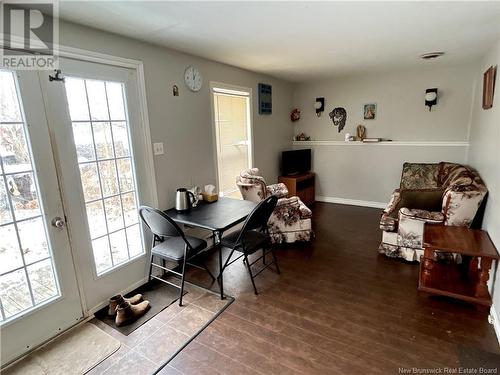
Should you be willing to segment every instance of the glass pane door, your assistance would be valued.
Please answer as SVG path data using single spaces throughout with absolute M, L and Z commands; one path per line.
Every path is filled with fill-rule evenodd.
M 52 150 L 43 98 L 38 73 L 34 71 L 15 72 L 3 69 L 0 73 L 0 319 L 1 341 L 0 349 L 2 366 L 75 324 L 83 317 L 82 307 L 65 220 L 60 191 Z M 51 225 L 56 218 L 60 226 Z
M 0 247 L 0 322 L 4 322 L 30 310 L 59 296 L 60 292 L 55 272 L 52 251 L 47 234 L 47 224 L 44 218 L 37 177 L 35 172 L 29 139 L 26 129 L 26 123 L 17 89 L 14 72 L 0 70 L 0 235 L 1 240 Z
M 72 77 L 67 77 L 65 87 L 73 131 L 73 136 L 82 186 L 96 272 L 98 276 L 144 253 L 138 220 L 136 183 L 130 136 L 129 122 L 127 116 L 124 85 L 122 83 Z
M 68 230 L 71 235 L 75 261 L 79 266 L 82 294 L 87 310 L 91 313 L 103 307 L 112 295 L 125 292 L 143 284 L 147 274 L 148 261 L 142 227 L 138 217 L 138 207 L 139 201 L 152 206 L 151 164 L 146 162 L 146 154 L 151 152 L 150 144 L 144 141 L 145 131 L 142 121 L 137 73 L 134 69 L 67 58 L 60 58 L 59 63 L 66 82 L 49 81 L 49 72 L 44 72 L 41 83 L 46 99 L 47 110 L 53 141 L 57 146 L 57 158 L 61 176 L 60 183 L 69 222 Z

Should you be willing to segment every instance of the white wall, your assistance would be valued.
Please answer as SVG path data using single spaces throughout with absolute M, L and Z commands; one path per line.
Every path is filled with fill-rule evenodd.
M 344 203 L 377 207 L 385 207 L 394 189 L 399 187 L 402 165 L 406 161 L 433 163 L 442 160 L 449 160 L 464 163 L 465 159 L 465 147 L 449 146 L 406 146 L 379 144 L 332 145 L 315 145 L 313 141 L 311 144 L 296 143 L 295 148 L 312 148 L 313 158 L 312 168 L 316 173 L 316 200 L 337 203 Z
M 475 69 L 474 63 L 435 69 L 429 61 L 426 66 L 421 68 L 345 77 L 296 85 L 294 93 L 294 106 L 300 109 L 302 117 L 295 125 L 295 132 L 304 132 L 317 141 L 343 141 L 346 131 L 355 135 L 357 125 L 362 124 L 367 128 L 367 136 L 391 139 L 410 143 L 404 146 L 386 145 L 339 145 L 334 142 L 328 145 L 311 144 L 313 148 L 314 169 L 318 177 L 317 195 L 321 198 L 348 199 L 383 203 L 387 201 L 394 188 L 398 186 L 401 169 L 403 162 L 438 162 L 442 160 L 465 163 L 470 118 Z M 347 111 L 347 124 L 340 134 L 327 114 L 335 107 L 344 107 Z M 437 87 L 439 91 L 438 103 L 430 112 L 424 104 L 425 89 Z M 363 120 L 363 104 L 377 103 L 377 115 L 375 120 Z M 316 115 L 313 106 L 316 97 L 325 97 L 326 109 L 320 119 Z M 451 144 L 429 147 L 425 142 L 446 142 Z M 411 142 L 423 142 L 424 146 L 412 144 Z
M 497 75 L 493 107 L 487 110 L 482 110 L 482 84 L 483 74 L 491 65 L 500 65 L 500 41 L 498 41 L 476 67 L 476 89 L 470 137 L 469 163 L 478 170 L 487 185 L 489 192 L 483 223 L 483 227 L 488 233 L 500 252 L 500 86 L 499 71 Z M 500 291 L 500 276 L 497 269 L 496 274 L 492 275 L 493 281 L 493 303 L 496 311 L 497 335 L 500 335 Z
M 472 99 L 472 88 L 475 76 L 474 63 L 465 65 L 435 68 L 431 65 L 417 69 L 394 71 L 383 73 L 348 76 L 336 79 L 299 84 L 295 87 L 294 98 L 294 105 L 301 109 L 301 119 L 295 123 L 297 131 L 303 131 L 316 140 L 343 140 L 346 132 L 355 134 L 357 125 L 361 124 L 365 126 L 369 137 L 389 138 L 398 141 L 467 141 Z M 335 107 L 344 107 L 348 112 L 347 124 L 340 135 L 327 114 Z M 437 87 L 439 91 L 438 105 L 434 106 L 430 112 L 424 104 L 425 89 Z M 363 104 L 377 103 L 377 115 L 375 120 L 363 120 Z M 316 97 L 325 97 L 326 109 L 320 119 L 316 115 L 313 106 Z
M 216 182 L 215 149 L 213 142 L 209 82 L 214 81 L 251 88 L 253 92 L 253 116 L 254 160 L 256 165 L 270 183 L 276 182 L 279 171 L 279 156 L 281 151 L 290 147 L 293 130 L 289 117 L 292 99 L 292 85 L 281 80 L 185 54 L 172 50 L 74 24 L 61 22 L 60 29 L 60 44 L 68 46 L 76 47 L 117 56 L 142 60 L 144 64 L 148 107 L 152 142 L 164 142 L 165 155 L 155 156 L 155 167 L 159 204 L 160 208 L 166 208 L 173 205 L 175 189 L 181 186 L 203 185 Z M 273 90 L 273 115 L 263 116 L 258 114 L 257 103 L 257 84 L 260 82 L 272 84 Z M 199 93 L 191 93 L 184 84 L 183 76 L 185 68 L 190 65 L 196 65 L 200 70 L 204 79 L 203 87 Z M 180 90 L 180 97 L 172 97 L 172 87 L 175 83 Z
M 467 140 L 474 72 L 472 64 L 448 68 L 393 71 L 383 74 L 345 77 L 341 79 L 294 85 L 276 79 L 153 45 L 78 25 L 61 22 L 61 44 L 142 60 L 144 65 L 152 141 L 165 143 L 165 155 L 154 157 L 160 208 L 172 206 L 176 187 L 214 183 L 216 176 L 210 102 L 209 80 L 247 87 L 254 89 L 253 114 L 254 160 L 269 183 L 275 182 L 279 173 L 278 163 L 280 152 L 291 147 L 290 140 L 295 130 L 305 131 L 315 139 L 341 140 L 345 131 L 354 132 L 357 124 L 362 123 L 368 128 L 368 135 L 406 141 L 463 141 Z M 404 146 L 400 148 L 376 146 L 350 148 L 314 147 L 314 168 L 318 175 L 318 195 L 368 201 L 386 202 L 392 190 L 398 183 L 401 166 L 404 161 L 433 161 L 445 160 L 465 162 L 465 147 L 440 147 Z M 259 116 L 257 108 L 257 85 L 260 81 L 273 84 L 273 115 Z M 206 81 L 200 93 L 191 93 L 183 84 L 183 71 L 189 65 L 198 65 Z M 348 121 L 344 133 L 338 134 L 327 114 L 335 106 L 344 106 L 348 112 Z M 438 87 L 440 91 L 439 104 L 429 113 L 422 101 L 427 87 Z M 362 104 L 375 101 L 378 106 L 376 120 L 362 122 Z M 320 119 L 316 117 L 312 105 L 317 95 L 326 97 L 327 110 Z M 292 103 L 302 109 L 302 118 L 294 127 L 288 118 Z M 171 91 L 173 83 L 180 87 L 180 97 L 173 97 Z

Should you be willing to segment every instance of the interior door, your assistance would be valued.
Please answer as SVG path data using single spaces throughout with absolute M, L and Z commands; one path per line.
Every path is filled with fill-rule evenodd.
M 66 82 L 49 81 L 46 72 L 42 80 L 49 116 L 49 124 L 55 140 L 57 157 L 59 161 L 63 197 L 67 210 L 70 233 L 81 278 L 86 310 L 92 313 L 105 304 L 111 296 L 131 289 L 145 282 L 148 264 L 145 250 L 142 227 L 139 222 L 137 208 L 147 183 L 141 158 L 140 146 L 136 143 L 140 136 L 137 83 L 135 70 L 70 59 L 60 59 L 60 65 Z
M 16 72 L 0 69 L 0 283 L 0 309 L 1 363 L 5 364 L 73 325 L 83 317 L 81 304 L 65 219 L 47 124 L 42 94 L 37 73 L 28 71 Z
M 228 196 L 238 198 L 242 198 L 235 183 L 235 178 L 243 170 L 251 167 L 251 143 L 250 92 L 232 90 L 221 88 L 213 88 L 214 119 L 217 148 L 217 161 L 219 193 L 224 196 Z

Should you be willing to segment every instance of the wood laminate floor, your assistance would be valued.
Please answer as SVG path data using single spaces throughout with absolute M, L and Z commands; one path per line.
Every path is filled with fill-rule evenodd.
M 311 245 L 283 247 L 277 252 L 282 274 L 278 275 L 269 270 L 263 272 L 256 280 L 260 293 L 257 297 L 253 294 L 250 281 L 241 262 L 237 262 L 225 271 L 225 290 L 237 300 L 164 369 L 164 374 L 399 374 L 402 368 L 459 367 L 458 348 L 459 344 L 499 354 L 498 344 L 493 328 L 487 321 L 487 312 L 478 311 L 472 306 L 447 299 L 431 297 L 417 293 L 418 266 L 387 258 L 376 253 L 381 234 L 378 225 L 380 210 L 367 208 L 321 203 L 317 203 L 313 208 L 316 239 Z M 191 278 L 200 282 L 206 280 L 202 273 L 193 272 Z

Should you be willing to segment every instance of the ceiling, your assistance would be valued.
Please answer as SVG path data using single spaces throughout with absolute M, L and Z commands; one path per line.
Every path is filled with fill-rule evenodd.
M 159 1 L 60 1 L 60 17 L 73 22 L 101 29 L 254 71 L 297 82 L 349 74 L 423 65 L 459 63 L 478 58 L 500 37 L 500 2 L 282 2 L 181 2 Z M 438 60 L 424 61 L 417 56 L 430 51 L 445 51 L 446 55 Z

